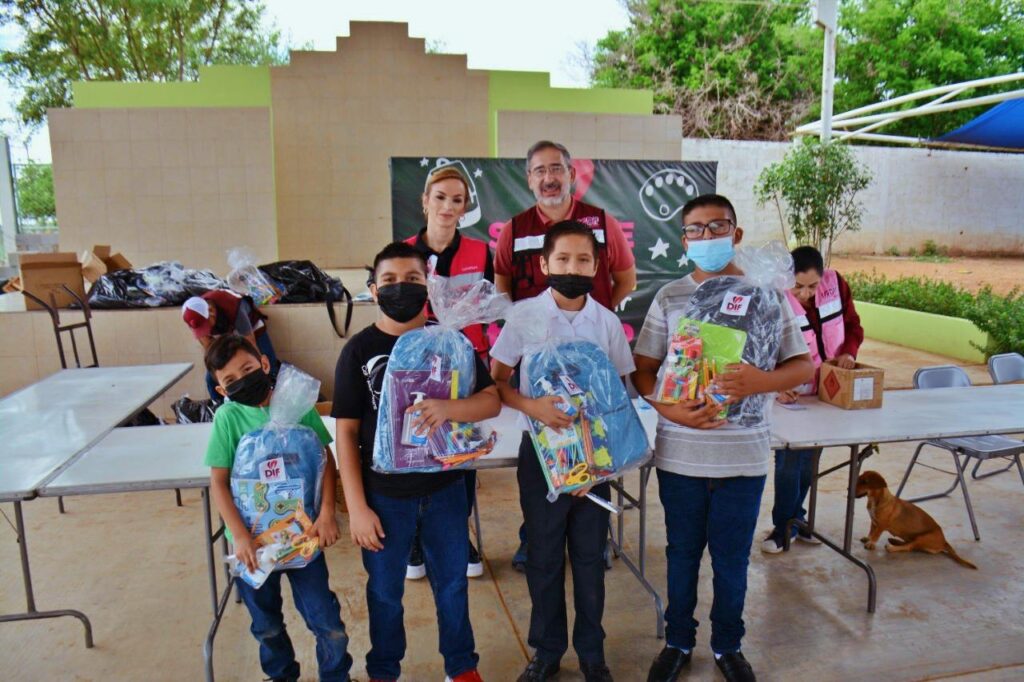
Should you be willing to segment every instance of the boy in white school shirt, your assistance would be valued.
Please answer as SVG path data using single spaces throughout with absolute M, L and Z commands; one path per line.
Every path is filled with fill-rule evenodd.
M 529 550 L 525 567 L 532 605 L 528 643 L 536 652 L 517 682 L 542 682 L 558 675 L 560 659 L 568 647 L 564 576 L 566 545 L 573 574 L 575 615 L 573 642 L 580 664 L 586 682 L 610 682 L 612 678 L 604 659 L 602 618 L 604 605 L 604 556 L 610 512 L 584 497 L 590 491 L 607 499 L 611 494 L 607 483 L 575 491 L 570 495 L 560 495 L 554 503 L 547 501 L 547 484 L 529 434 L 524 432 L 519 451 L 518 479 Z M 533 299 L 517 303 L 546 311 L 547 338 L 588 340 L 603 349 L 621 376 L 629 375 L 635 369 L 625 334 L 616 315 L 589 296 L 597 270 L 598 243 L 591 228 L 571 220 L 554 225 L 546 234 L 541 259 L 541 270 L 547 277 L 549 288 Z M 506 324 L 492 349 L 492 373 L 504 403 L 553 428 L 560 429 L 570 425 L 572 420 L 556 406 L 560 399 L 556 395 L 529 399 L 510 386 L 509 379 L 526 351 L 523 331 L 513 323 Z

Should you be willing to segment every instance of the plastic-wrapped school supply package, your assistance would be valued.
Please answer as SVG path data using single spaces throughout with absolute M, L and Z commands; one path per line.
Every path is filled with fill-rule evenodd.
M 546 312 L 541 305 L 519 305 L 509 324 L 515 324 L 526 345 L 519 377 L 522 393 L 532 398 L 554 395 L 561 397 L 560 408 L 574 420 L 571 426 L 557 431 L 532 418 L 528 418 L 531 437 L 549 488 L 548 500 L 554 501 L 560 494 L 615 478 L 644 464 L 650 458 L 650 448 L 646 433 L 616 369 L 602 349 L 592 342 L 576 339 L 542 338 L 547 327 Z
M 725 405 L 728 396 L 716 390 L 715 379 L 731 364 L 746 363 L 763 370 L 774 369 L 782 334 L 782 307 L 787 304 L 779 292 L 793 285 L 792 257 L 780 242 L 770 242 L 761 247 L 737 249 L 734 262 L 744 272 L 743 276 L 722 275 L 707 279 L 696 289 L 677 324 L 670 342 L 667 356 L 660 369 L 653 399 L 669 403 L 697 399 L 723 405 L 719 416 L 739 426 L 754 427 L 764 424 L 770 394 L 758 394 L 746 397 L 736 403 Z
M 325 451 L 317 433 L 298 422 L 314 405 L 317 399 L 320 382 L 290 365 L 281 366 L 269 407 L 270 418 L 264 427 L 245 435 L 238 444 L 230 479 L 234 502 L 257 547 L 260 570 L 251 573 L 242 565 L 235 565 L 240 577 L 258 589 L 270 571 L 305 566 L 319 554 L 319 541 L 306 538 L 305 534 L 319 513 L 323 472 L 326 462 Z
M 421 400 L 465 398 L 472 394 L 476 379 L 476 351 L 460 329 L 474 324 L 489 323 L 503 318 L 511 303 L 506 295 L 497 292 L 492 283 L 482 279 L 470 285 L 459 285 L 444 277 L 433 277 L 428 280 L 428 296 L 438 324 L 407 332 L 398 339 L 390 355 L 381 394 L 372 465 L 374 470 L 386 473 L 429 472 L 464 467 L 492 450 L 497 437 L 492 429 L 482 424 L 447 422 L 430 434 L 412 427 L 419 413 L 410 408 Z
M 228 251 L 227 258 L 228 264 L 231 269 L 226 279 L 230 288 L 238 294 L 251 297 L 257 306 L 271 304 L 277 301 L 282 295 L 282 288 L 278 285 L 256 266 L 256 258 L 249 249 L 238 247 Z

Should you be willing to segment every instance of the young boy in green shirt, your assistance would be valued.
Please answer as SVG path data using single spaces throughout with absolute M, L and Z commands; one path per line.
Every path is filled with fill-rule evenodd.
M 255 543 L 233 500 L 230 481 L 237 448 L 244 435 L 260 429 L 269 421 L 269 403 L 273 391 L 269 374 L 271 362 L 245 338 L 235 335 L 223 335 L 210 344 L 205 356 L 206 368 L 217 383 L 215 391 L 229 399 L 216 412 L 204 463 L 211 467 L 211 496 L 226 526 L 227 537 L 232 541 L 236 558 L 251 571 L 257 568 Z M 280 586 L 282 574 L 287 574 L 295 603 L 307 626 L 315 634 L 320 681 L 348 682 L 352 659 L 347 650 L 348 638 L 340 613 L 340 604 L 329 587 L 326 561 L 322 553 L 304 567 L 272 572 L 260 588 L 253 588 L 241 579 L 235 582 L 252 618 L 251 632 L 260 644 L 261 668 L 271 680 L 298 681 L 300 668 L 284 624 Z M 329 445 L 332 439 L 315 410 L 311 408 L 299 422 L 315 431 L 323 446 L 326 459 L 323 476 L 320 511 L 306 537 L 318 539 L 323 549 L 337 542 L 339 532 L 334 513 L 336 470 Z

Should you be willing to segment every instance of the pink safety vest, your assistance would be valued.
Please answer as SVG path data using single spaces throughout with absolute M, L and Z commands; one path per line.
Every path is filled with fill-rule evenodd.
M 842 303 L 839 291 L 838 278 L 836 271 L 827 268 L 823 273 L 815 295 L 815 303 L 821 324 L 822 340 L 825 352 L 825 359 L 832 359 L 836 356 L 845 339 L 845 332 Z M 786 295 L 803 334 L 816 370 L 813 383 L 801 385 L 797 390 L 804 395 L 817 393 L 818 369 L 823 361 L 818 352 L 817 334 L 810 324 L 802 305 L 789 289 Z

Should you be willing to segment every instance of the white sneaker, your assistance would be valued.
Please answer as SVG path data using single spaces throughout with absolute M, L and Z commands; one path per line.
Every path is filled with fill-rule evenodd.
M 761 552 L 768 554 L 777 554 L 783 552 L 784 548 L 782 541 L 771 533 L 769 533 L 767 537 L 761 542 Z
M 406 574 L 406 580 L 418 580 L 424 578 L 426 575 L 425 565 L 421 563 L 419 564 L 411 564 L 407 565 Z
M 470 578 L 475 578 L 483 575 L 483 567 L 482 560 L 476 548 L 471 541 L 469 544 L 469 557 L 466 574 Z
M 795 538 L 797 540 L 810 545 L 818 545 L 822 544 L 820 540 L 816 537 L 805 531 L 799 530 Z

